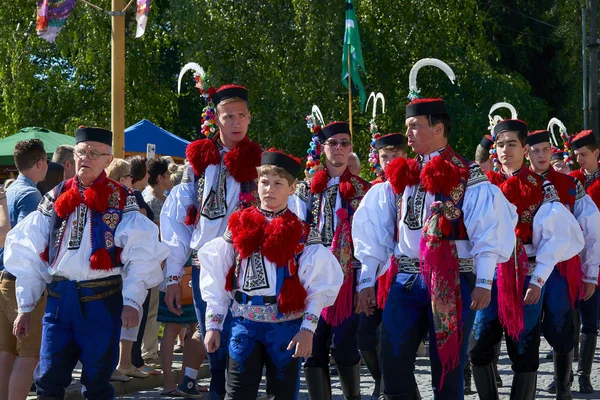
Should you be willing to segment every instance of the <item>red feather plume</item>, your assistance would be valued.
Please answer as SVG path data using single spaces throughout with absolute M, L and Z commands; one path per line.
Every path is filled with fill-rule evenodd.
M 413 186 L 418 184 L 420 172 L 418 162 L 413 159 L 405 160 L 402 156 L 391 161 L 387 166 L 385 174 L 393 189 L 395 194 L 402 194 L 407 186 Z
M 186 156 L 196 175 L 201 175 L 206 169 L 208 165 L 217 165 L 220 161 L 220 154 L 214 142 L 207 138 L 199 139 L 189 144 L 186 149 Z

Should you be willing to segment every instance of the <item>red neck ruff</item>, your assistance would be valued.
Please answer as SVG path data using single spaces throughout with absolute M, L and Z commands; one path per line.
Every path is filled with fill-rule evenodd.
M 63 191 L 58 197 L 54 203 L 55 211 L 60 218 L 66 218 L 83 202 L 89 208 L 100 213 L 104 213 L 108 206 L 108 201 L 113 191 L 108 184 L 109 180 L 106 176 L 104 170 L 98 179 L 96 179 L 89 188 L 85 189 L 82 196 L 79 189 L 79 182 L 77 176 L 65 182 Z
M 347 201 L 355 197 L 357 191 L 350 179 L 354 175 L 347 168 L 340 177 L 339 186 L 339 191 L 340 195 L 343 200 Z M 319 194 L 323 193 L 326 189 L 330 178 L 327 173 L 327 169 L 322 169 L 316 173 L 311 182 L 311 193 L 315 194 Z

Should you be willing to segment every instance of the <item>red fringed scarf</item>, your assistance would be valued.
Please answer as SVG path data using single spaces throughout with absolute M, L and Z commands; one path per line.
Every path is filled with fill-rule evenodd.
M 278 297 L 278 311 L 285 314 L 304 310 L 307 293 L 298 278 L 298 266 L 295 258 L 304 250 L 305 242 L 302 238 L 307 236 L 310 227 L 305 223 L 299 220 L 295 214 L 288 210 L 280 216 L 274 218 L 269 222 L 258 208 L 249 208 L 244 210 L 233 213 L 230 218 L 228 224 L 234 246 L 240 258 L 246 259 L 256 252 L 260 252 L 267 260 L 275 264 L 280 268 L 288 268 L 289 276 L 284 281 Z M 232 291 L 237 267 L 233 265 L 227 274 L 226 290 Z
M 242 141 L 224 155 L 224 162 L 227 169 L 236 182 L 240 183 L 254 180 L 258 177 L 256 167 L 260 165 L 262 150 L 258 144 L 252 141 L 246 136 Z M 196 175 L 201 176 L 209 165 L 216 165 L 220 163 L 221 157 L 217 143 L 218 133 L 213 140 L 207 138 L 197 140 L 189 144 L 186 150 L 186 156 Z M 197 211 L 195 206 L 192 206 L 187 209 L 186 225 L 191 225 L 196 221 Z M 240 201 L 246 201 L 248 198 L 242 198 L 242 194 L 240 194 Z
M 518 222 L 515 231 L 517 238 L 514 255 L 507 262 L 499 264 L 497 270 L 498 302 L 498 313 L 500 322 L 507 330 L 509 336 L 517 341 L 524 328 L 523 291 L 529 265 L 528 257 L 522 243 L 530 243 L 532 236 L 532 226 L 535 213 L 543 201 L 542 180 L 538 175 L 523 167 L 517 174 L 507 179 L 499 173 L 489 171 L 487 175 L 491 182 L 499 187 L 509 202 L 517 206 Z M 514 267 L 516 262 L 518 268 Z

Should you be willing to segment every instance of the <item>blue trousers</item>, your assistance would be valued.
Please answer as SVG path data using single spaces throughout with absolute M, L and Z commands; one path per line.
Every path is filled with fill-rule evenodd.
M 381 361 L 385 391 L 389 395 L 399 395 L 413 392 L 417 387 L 414 375 L 416 353 L 421 342 L 429 331 L 429 340 L 433 390 L 435 399 L 462 399 L 464 395 L 464 367 L 469 336 L 472 328 L 474 313 L 470 310 L 471 294 L 475 284 L 475 275 L 471 273 L 462 273 L 460 277 L 460 285 L 462 304 L 462 340 L 459 366 L 446 374 L 442 389 L 439 388 L 442 370 L 437 350 L 436 337 L 432 317 L 430 294 L 422 275 L 418 274 L 399 273 L 391 287 L 383 313 L 383 320 L 381 332 Z
M 600 289 L 597 287 L 595 292 L 591 298 L 586 301 L 581 301 L 579 304 L 581 319 L 582 326 L 581 327 L 581 332 L 590 335 L 598 335 L 598 331 L 600 319 Z
M 72 372 L 79 360 L 82 364 L 81 383 L 86 387 L 86 398 L 104 400 L 114 398 L 114 390 L 109 380 L 118 363 L 121 322 L 121 316 L 123 305 L 121 290 L 104 298 L 90 301 L 80 301 L 80 297 L 94 296 L 114 289 L 116 287 L 77 288 L 77 281 L 66 281 L 53 282 L 48 285 L 49 294 L 42 324 L 42 341 L 39 362 L 34 373 L 38 397 L 64 397 L 65 390 L 71 382 Z M 103 280 L 114 280 L 115 276 Z
M 542 294 L 538 303 L 524 306 L 524 331 L 516 341 L 507 334 L 505 336 L 507 351 L 512 363 L 512 370 L 517 373 L 530 372 L 536 372 L 539 366 L 540 326 L 540 318 L 542 309 L 545 287 L 542 288 Z M 494 346 L 500 342 L 504 330 L 498 319 L 498 292 L 496 278 L 494 276 L 490 305 L 484 309 L 477 311 L 473 329 L 473 338 L 469 353 L 472 364 L 481 367 L 489 365 L 495 357 Z M 530 277 L 526 277 L 523 293 L 524 297 L 529 284 Z
M 220 340 L 221 346 L 216 352 L 207 354 L 209 362 L 211 376 L 210 389 L 210 399 L 216 399 L 226 394 L 225 381 L 228 358 L 228 345 L 231 329 L 232 316 L 229 310 L 227 316 L 224 322 L 224 325 Z M 194 304 L 199 325 L 201 332 L 203 338 L 206 334 L 205 317 L 207 304 L 202 298 L 200 287 L 200 272 L 199 268 L 192 268 L 192 284 Z
M 543 300 L 543 310 L 544 314 L 542 324 L 542 333 L 553 349 L 560 354 L 567 354 L 574 348 L 574 332 L 573 313 L 569 296 L 568 282 L 566 278 L 555 268 L 546 282 Z
M 287 350 L 288 345 L 295 335 L 299 332 L 302 319 L 276 323 L 257 322 L 237 317 L 233 319 L 229 344 L 229 363 L 227 377 L 227 400 L 240 400 L 255 399 L 257 395 L 262 376 L 263 367 L 266 367 L 267 393 L 270 399 L 279 400 L 287 400 L 296 399 L 299 391 L 299 372 L 300 364 L 299 359 L 291 357 L 296 349 Z
M 376 308 L 372 314 L 368 316 L 364 313 L 360 313 L 360 321 L 358 329 L 358 348 L 362 351 L 374 349 L 379 343 L 379 327 L 381 323 L 383 314 L 383 310 Z
M 352 312 L 350 316 L 339 325 L 335 327 L 329 324 L 320 316 L 316 330 L 313 339 L 313 346 L 312 355 L 305 362 L 305 368 L 311 368 L 315 367 L 324 368 L 328 368 L 330 359 L 329 358 L 330 351 L 337 365 L 346 366 L 352 366 L 357 364 L 360 360 L 360 355 L 358 349 L 358 341 L 357 332 L 360 320 L 359 315 Z

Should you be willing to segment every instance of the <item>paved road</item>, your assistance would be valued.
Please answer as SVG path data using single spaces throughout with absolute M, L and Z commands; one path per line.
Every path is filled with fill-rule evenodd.
M 418 358 L 415 373 L 421 394 L 424 399 L 432 398 L 431 382 L 429 364 L 428 358 Z M 543 390 L 552 379 L 553 373 L 552 360 L 546 360 L 542 358 L 538 375 L 538 388 L 536 399 L 552 399 L 556 397 L 548 393 Z M 504 383 L 504 387 L 500 389 L 500 399 L 509 399 L 510 385 L 512 381 L 512 372 L 510 368 L 510 362 L 504 348 L 499 361 L 499 369 Z M 600 398 L 600 349 L 597 349 L 595 362 L 592 374 L 592 380 L 593 384 L 599 391 L 594 394 L 586 395 L 579 394 L 576 390 L 578 389 L 577 383 L 574 383 L 573 392 L 574 399 L 596 399 Z M 161 387 L 156 389 L 123 396 L 119 399 L 151 399 L 155 398 L 170 399 L 169 397 L 160 396 Z M 372 391 L 373 387 L 373 383 L 367 369 L 363 367 L 361 373 L 361 391 L 364 398 L 368 398 Z M 334 376 L 332 382 L 334 396 L 333 400 L 344 400 L 339 387 L 339 380 Z M 301 387 L 299 399 L 304 400 L 309 400 L 303 376 L 301 378 Z M 549 347 L 544 339 L 542 339 L 541 354 L 545 354 L 549 349 Z M 465 399 L 474 400 L 478 399 L 477 395 L 465 396 Z M 207 385 L 209 380 L 202 380 L 201 383 Z M 574 369 L 578 367 L 574 362 Z M 264 394 L 264 387 L 261 392 Z

